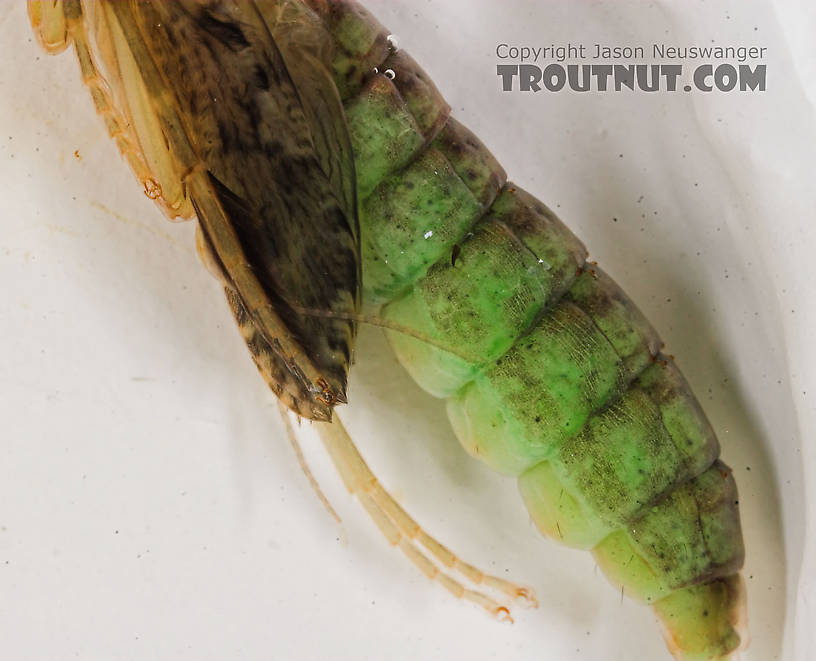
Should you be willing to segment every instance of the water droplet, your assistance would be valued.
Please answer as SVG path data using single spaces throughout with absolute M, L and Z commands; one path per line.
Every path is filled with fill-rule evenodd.
M 427 239 L 431 238 L 433 235 L 433 231 L 428 230 L 424 235 L 424 238 Z
M 399 51 L 399 40 L 397 36 L 393 34 L 389 34 L 387 38 L 387 42 L 392 53 Z
M 395 78 L 395 72 L 391 69 L 387 69 L 384 71 L 384 75 L 390 80 L 394 80 Z

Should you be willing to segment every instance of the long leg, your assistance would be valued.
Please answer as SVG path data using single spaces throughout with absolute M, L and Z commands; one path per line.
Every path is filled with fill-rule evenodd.
M 279 399 L 278 401 L 278 407 L 286 429 L 286 433 L 297 459 L 299 466 L 309 482 L 314 492 L 329 514 L 335 519 L 337 523 L 342 525 L 342 521 L 325 495 L 320 487 L 309 466 L 304 456 L 289 417 L 289 411 Z
M 145 194 L 150 198 L 157 201 L 168 216 L 174 217 L 179 214 L 162 196 L 162 188 L 148 166 L 139 146 L 127 130 L 129 121 L 117 111 L 109 87 L 97 67 L 90 49 L 80 0 L 30 0 L 28 6 L 29 17 L 36 35 L 43 48 L 50 54 L 59 53 L 73 43 L 79 64 L 83 82 L 88 88 L 98 114 L 103 118 L 108 132 L 144 187 Z
M 443 565 L 457 571 L 476 584 L 483 584 L 512 598 L 521 600 L 530 606 L 536 606 L 537 602 L 531 589 L 485 573 L 459 559 L 456 555 L 424 531 L 385 490 L 368 467 L 336 414 L 332 423 L 319 424 L 318 429 L 322 440 L 350 492 L 355 493 L 369 514 L 389 541 L 400 548 L 428 577 L 439 581 L 454 595 L 474 602 L 498 617 L 509 617 L 509 611 L 486 595 L 465 588 L 460 583 L 438 569 L 412 542 L 415 540 Z

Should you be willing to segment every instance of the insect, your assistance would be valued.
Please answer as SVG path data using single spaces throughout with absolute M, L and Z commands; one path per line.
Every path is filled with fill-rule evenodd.
M 449 338 L 445 339 L 433 338 L 432 334 L 426 329 L 420 329 L 422 336 L 411 337 L 409 333 L 403 332 L 407 323 L 406 317 L 410 317 L 410 307 L 407 315 L 403 310 L 403 318 L 399 319 L 399 305 L 395 305 L 387 307 L 386 319 L 397 310 L 397 319 L 391 324 L 395 330 L 391 334 L 392 340 L 400 349 L 406 361 L 410 366 L 414 365 L 423 358 L 410 354 L 427 350 L 440 352 L 424 358 L 427 363 L 434 364 L 440 364 L 446 357 L 453 363 L 452 371 L 466 372 L 469 368 L 467 362 L 473 362 L 473 354 L 466 351 L 455 351 L 460 342 L 454 342 Z M 337 384 L 342 383 L 342 375 L 337 371 L 332 372 L 332 379 L 309 376 L 313 372 L 321 371 L 308 365 L 308 360 L 304 364 L 308 367 L 301 370 L 299 361 L 293 361 L 286 367 L 297 376 L 295 385 L 290 384 L 291 388 L 286 391 L 289 396 L 287 403 L 295 408 L 300 407 L 304 400 L 313 408 L 307 410 L 298 408 L 300 412 L 318 418 L 322 415 L 321 411 L 325 411 L 324 407 L 330 407 L 339 399 L 343 398 L 343 388 Z M 329 347 L 334 351 L 343 352 L 342 345 L 337 338 L 350 334 L 350 322 L 354 320 L 354 305 L 349 302 L 354 300 L 355 293 L 353 284 L 349 284 L 339 297 L 343 301 L 338 310 L 325 310 L 321 306 L 325 301 L 306 300 L 289 306 L 293 311 L 298 312 L 311 323 L 320 325 L 317 320 L 322 320 L 324 325 L 334 330 L 328 335 L 335 338 L 335 344 Z M 461 244 L 455 241 L 450 246 L 451 256 L 445 250 L 445 262 L 451 270 L 468 267 L 475 261 L 474 257 L 475 253 L 468 255 L 468 248 L 473 249 L 479 239 L 484 243 L 485 249 L 489 250 L 491 245 L 507 246 L 509 241 L 517 240 L 524 227 L 511 228 L 513 220 L 513 213 L 505 210 L 505 218 L 499 217 L 489 231 L 485 230 L 482 234 L 475 238 L 464 232 L 463 237 L 470 239 L 470 243 L 463 240 Z M 171 171 L 169 177 L 165 178 L 166 172 L 161 169 L 161 154 L 155 156 L 161 175 L 154 176 L 156 170 L 149 168 L 145 162 L 133 162 L 133 158 L 138 158 L 138 153 L 134 151 L 132 144 L 123 144 L 123 150 L 131 159 L 135 170 L 142 173 L 146 192 L 149 196 L 160 198 L 172 213 L 189 214 L 191 210 L 185 207 L 186 201 L 182 195 L 171 195 L 168 184 L 172 185 L 174 181 L 173 175 L 178 173 Z M 244 213 L 239 200 L 233 198 L 220 187 L 221 183 L 201 183 L 201 171 L 196 171 L 197 163 L 191 161 L 185 169 L 180 180 L 188 184 L 192 190 L 197 191 L 193 195 L 200 216 L 207 215 L 207 211 L 203 211 L 197 206 L 202 204 L 202 198 L 213 198 L 212 203 L 216 206 L 208 213 L 218 215 L 239 215 Z M 223 277 L 223 270 L 230 272 L 237 269 L 242 277 L 250 277 L 242 271 L 240 261 L 234 265 L 226 263 L 228 256 L 234 253 L 235 248 L 229 245 L 230 240 L 235 241 L 234 237 L 227 236 L 221 237 L 216 236 L 218 231 L 225 229 L 214 226 L 209 229 L 205 227 L 203 235 L 200 240 L 205 258 L 210 260 L 214 271 Z M 594 283 L 599 281 L 603 284 L 607 282 L 601 272 L 593 268 L 584 268 L 582 250 L 577 242 L 574 243 L 568 234 L 562 234 L 569 245 L 567 252 L 571 255 L 575 262 L 571 267 L 575 272 L 575 278 L 584 278 L 587 290 L 582 294 L 577 290 L 570 289 L 575 281 L 571 280 L 566 285 L 556 287 L 559 296 L 563 294 L 566 289 L 570 290 L 575 297 L 586 296 L 577 302 L 591 305 Z M 378 73 L 373 79 L 375 85 L 381 85 L 386 92 L 391 89 L 385 81 L 390 80 L 397 89 L 414 75 L 417 81 L 424 82 L 421 74 L 415 74 L 411 67 L 410 60 L 404 60 L 405 56 L 391 52 L 387 45 L 384 33 L 379 33 L 374 41 L 379 41 L 386 49 L 382 51 L 383 65 L 387 57 L 393 57 L 397 62 L 393 68 L 385 68 L 383 72 L 396 71 L 396 81 L 386 74 L 380 77 Z M 530 255 L 525 254 L 528 258 L 533 254 L 536 258 L 528 265 L 524 263 L 524 268 L 529 272 L 525 277 L 530 281 L 526 286 L 532 283 L 534 288 L 542 285 L 539 279 L 551 279 L 554 268 L 554 264 L 559 259 L 563 259 L 564 255 L 545 255 L 544 251 L 538 252 L 530 250 Z M 511 190 L 512 186 L 505 191 L 507 196 L 514 196 L 518 199 L 527 200 L 523 203 L 528 209 L 532 209 L 540 215 L 542 227 L 545 225 L 557 234 L 565 232 L 546 210 L 537 210 L 535 202 L 526 197 L 522 191 Z M 230 31 L 228 22 L 221 16 L 209 24 L 210 31 L 215 34 L 216 38 L 230 44 L 234 47 L 243 47 L 240 41 L 241 35 Z M 380 297 L 383 301 L 394 297 L 394 293 L 399 291 L 399 287 L 394 287 L 389 280 L 393 280 L 394 275 L 389 269 L 381 281 L 385 283 L 380 285 L 370 285 L 377 280 L 369 279 L 369 291 L 373 294 L 372 298 Z M 486 181 L 485 188 L 494 187 L 493 195 L 496 195 L 501 185 L 501 176 L 495 166 L 489 160 L 489 156 L 482 156 L 480 165 L 484 166 L 489 172 L 481 178 Z M 252 304 L 247 302 L 246 298 L 239 301 L 232 297 L 231 302 L 241 325 L 246 329 L 248 312 L 255 314 L 264 314 L 253 309 Z M 363 168 L 359 168 L 358 177 L 358 191 L 365 200 L 372 200 L 372 191 L 376 192 L 376 181 L 366 180 Z M 436 233 L 436 241 L 441 237 L 450 243 L 450 237 L 444 237 L 446 232 L 456 231 L 446 227 L 438 227 L 434 229 L 426 229 L 422 234 L 422 240 L 428 243 L 419 245 L 435 246 L 431 241 Z M 347 263 L 341 259 L 340 265 L 335 264 L 331 267 L 334 272 L 342 271 L 345 275 L 340 280 L 341 284 L 354 282 L 354 277 L 353 269 L 348 267 Z M 474 152 L 478 157 L 480 149 L 478 143 L 470 144 L 471 137 L 458 138 L 455 136 L 446 147 L 455 151 L 459 145 L 463 143 L 473 147 Z M 359 154 L 366 145 L 365 140 L 353 133 L 354 121 L 350 120 L 352 127 L 352 141 L 356 138 L 355 149 Z M 371 246 L 365 243 L 366 237 L 365 231 L 363 235 L 364 265 L 369 263 L 369 270 L 374 270 L 377 266 L 371 266 L 376 260 L 370 257 L 365 262 L 365 249 L 371 251 Z M 520 316 L 524 318 L 519 323 L 529 324 L 539 311 L 527 310 Z M 281 323 L 277 320 L 266 320 L 254 317 L 254 325 L 266 325 L 271 327 Z M 727 482 L 729 478 L 726 470 L 718 467 L 711 476 L 719 476 L 723 481 Z M 251 282 L 241 284 L 234 282 L 236 290 L 249 291 L 255 284 Z M 335 187 L 333 196 L 339 199 L 344 195 L 338 191 L 343 189 L 343 183 L 330 182 Z M 372 163 L 381 168 L 383 163 L 376 163 L 376 152 L 374 152 L 370 161 L 358 157 L 358 165 L 362 163 Z M 314 327 L 308 333 L 302 328 L 293 332 L 296 337 L 310 337 L 314 331 Z M 514 470 L 513 457 L 501 459 L 512 463 L 500 465 L 504 470 L 510 471 Z M 403 186 L 410 189 L 411 178 L 407 177 L 401 182 L 393 183 L 394 187 Z M 443 380 L 440 392 L 459 390 Z M 123 38 L 129 48 L 135 48 L 136 44 L 133 38 L 125 34 Z M 184 146 L 180 144 L 171 145 L 171 151 L 177 155 L 183 151 Z M 561 527 L 560 521 L 554 520 L 555 526 L 551 533 L 558 532 L 560 537 L 564 531 Z M 569 327 L 574 326 L 578 323 L 574 317 L 559 322 Z M 656 352 L 655 339 L 651 336 L 648 340 L 650 348 L 650 354 Z M 399 198 L 395 191 L 390 195 L 383 195 L 380 199 L 387 201 Z M 436 120 L 432 113 L 440 108 L 430 108 L 427 119 L 432 123 Z M 628 303 L 616 293 L 614 297 L 623 302 L 621 306 L 625 313 Z M 472 445 L 471 450 L 476 454 L 484 454 L 483 450 L 479 449 L 478 445 Z M 414 142 L 419 143 L 414 149 L 425 146 L 424 141 L 414 136 Z M 161 140 L 154 140 L 151 144 L 161 152 Z M 313 351 L 307 353 L 331 353 L 331 351 L 325 351 L 319 347 L 315 347 Z M 368 216 L 386 217 L 388 212 L 373 214 L 369 209 Z M 177 127 L 172 118 L 163 117 L 161 120 Z M 346 253 L 353 253 L 353 242 L 346 241 L 349 247 Z M 664 366 L 660 360 L 656 362 L 661 365 L 661 369 L 672 370 L 668 363 Z M 282 349 L 280 355 L 290 355 L 293 350 Z M 514 198 L 506 197 L 506 204 L 512 207 Z M 565 278 L 570 269 L 565 268 L 559 278 Z M 253 337 L 246 337 L 251 346 L 257 340 Z M 99 104 L 99 108 L 106 109 L 104 97 Z M 350 118 L 355 111 L 347 108 L 346 112 Z M 455 173 L 461 179 L 468 178 L 468 172 L 463 175 Z M 257 350 L 261 362 L 266 354 Z M 439 257 L 432 252 L 439 248 L 429 248 L 432 257 Z M 371 109 L 363 108 L 361 111 L 358 105 L 356 111 L 362 113 Z M 526 249 L 530 248 L 522 237 L 521 243 Z M 376 102 L 377 88 L 373 89 L 372 95 Z M 112 11 L 117 12 L 127 11 L 121 7 Z M 586 380 L 596 377 L 585 374 Z M 376 236 L 375 232 L 370 232 L 367 237 Z M 501 351 L 497 357 L 490 357 L 500 361 Z M 480 173 L 476 173 L 472 178 L 477 180 Z M 454 206 L 464 204 L 459 199 Z M 332 313 L 320 316 L 320 311 Z M 119 124 L 114 128 L 114 132 L 123 125 Z M 547 524 L 539 521 L 540 525 L 547 528 Z M 88 72 L 88 77 L 93 79 L 93 73 Z M 95 91 L 98 95 L 101 89 L 96 87 Z M 365 126 L 366 122 L 361 122 L 358 127 L 359 132 L 359 126 Z M 71 8 L 70 3 L 66 3 L 65 8 Z M 266 372 L 272 371 L 270 367 L 266 366 Z M 525 223 L 530 224 L 533 220 L 527 219 Z M 353 236 L 354 232 L 352 227 L 349 236 Z M 428 266 L 434 259 L 428 258 Z M 400 299 L 403 305 L 407 305 L 404 299 Z M 367 72 L 369 67 L 364 67 L 362 71 Z M 78 15 L 73 15 L 74 20 L 78 20 Z M 118 20 L 124 21 L 121 16 L 117 16 Z M 381 255 L 383 261 L 388 255 Z M 609 284 L 605 286 L 611 289 L 613 285 Z M 247 292 L 246 297 L 251 298 L 251 294 Z M 166 140 L 170 141 L 167 135 L 163 135 Z M 66 16 L 70 16 L 70 12 L 66 10 Z M 444 161 L 439 159 L 439 163 L 444 165 Z M 488 207 L 487 202 L 483 202 L 483 206 Z M 430 277 L 423 282 L 431 282 Z M 134 55 L 134 59 L 138 62 L 139 58 Z M 434 171 L 434 175 L 439 175 L 438 171 Z M 343 165 L 337 168 L 342 171 Z M 391 153 L 396 153 L 392 147 Z M 409 270 L 415 266 L 409 265 Z M 166 128 L 162 133 L 167 134 Z M 462 386 L 460 382 L 455 386 Z M 528 499 L 532 497 L 528 492 Z M 154 88 L 151 93 L 156 93 Z M 519 365 L 514 365 L 517 370 Z M 445 174 L 451 175 L 451 171 Z M 496 305 L 495 301 L 490 305 Z M 648 383 L 644 387 L 649 388 Z M 736 554 L 733 561 L 736 562 Z M 362 79 L 360 83 L 366 82 Z M 198 186 L 204 188 L 194 188 Z M 460 419 L 460 428 L 462 423 Z

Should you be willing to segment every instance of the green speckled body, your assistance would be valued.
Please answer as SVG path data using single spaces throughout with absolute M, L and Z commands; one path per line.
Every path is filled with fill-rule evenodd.
M 542 202 L 506 181 L 503 169 L 475 136 L 448 115 L 449 107 L 413 59 L 388 47 L 387 32 L 356 3 L 311 1 L 335 40 L 334 73 L 345 107 L 357 169 L 365 297 L 391 326 L 388 337 L 401 362 L 425 391 L 446 399 L 450 421 L 466 450 L 499 472 L 516 477 L 524 500 L 540 531 L 568 545 L 590 550 L 608 577 L 632 597 L 653 605 L 676 657 L 684 659 L 727 659 L 740 643 L 739 622 L 744 600 L 739 575 L 743 554 L 735 485 L 730 470 L 718 460 L 719 447 L 713 430 L 674 362 L 661 354 L 658 334 L 611 278 L 586 259 L 585 247 Z

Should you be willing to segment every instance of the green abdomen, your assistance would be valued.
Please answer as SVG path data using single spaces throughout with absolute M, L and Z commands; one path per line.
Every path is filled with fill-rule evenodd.
M 726 656 L 740 644 L 735 624 L 741 604 L 738 572 L 744 558 L 734 482 L 729 469 L 717 460 L 719 447 L 712 428 L 675 364 L 659 353 L 661 343 L 655 331 L 619 287 L 595 265 L 585 263 L 585 247 L 539 200 L 505 181 L 504 171 L 478 139 L 448 115 L 449 108 L 423 72 L 406 54 L 389 52 L 383 28 L 354 6 L 339 2 L 325 16 L 338 48 L 334 61 L 355 152 L 359 195 L 365 296 L 369 303 L 384 304 L 381 315 L 396 328 L 409 328 L 414 335 L 390 329 L 387 335 L 401 362 L 425 391 L 447 399 L 448 417 L 466 450 L 498 471 L 518 478 L 523 499 L 541 531 L 561 542 L 592 551 L 605 573 L 631 596 L 652 604 L 684 658 L 714 659 Z

